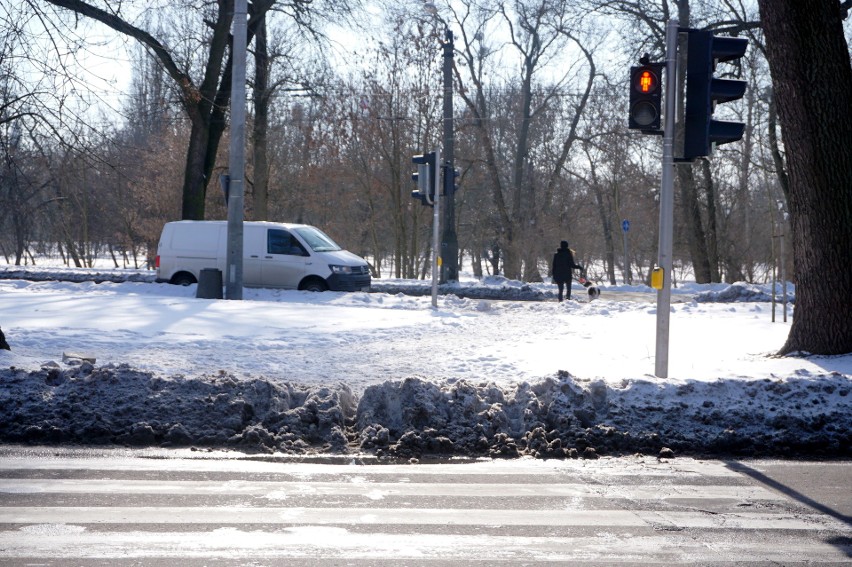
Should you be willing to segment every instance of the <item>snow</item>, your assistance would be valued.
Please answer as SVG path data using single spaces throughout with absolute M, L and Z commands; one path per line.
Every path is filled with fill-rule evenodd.
M 386 279 L 374 280 L 374 294 L 245 289 L 243 301 L 197 299 L 196 288 L 153 283 L 152 272 L 132 270 L 85 270 L 0 266 L 0 324 L 13 351 L 0 351 L 0 440 L 8 442 L 114 444 L 152 446 L 230 447 L 250 451 L 372 453 L 382 457 L 422 458 L 435 455 L 572 457 L 624 452 L 669 453 L 850 455 L 852 354 L 832 357 L 777 357 L 793 319 L 790 305 L 786 323 L 779 302 L 773 323 L 770 287 L 747 284 L 682 285 L 673 290 L 668 379 L 655 378 L 656 294 L 645 286 L 602 286 L 602 298 L 589 302 L 584 289 L 575 283 L 572 301 L 557 303 L 554 285 L 516 282 L 495 277 L 442 286 L 437 308 L 432 308 L 429 282 Z

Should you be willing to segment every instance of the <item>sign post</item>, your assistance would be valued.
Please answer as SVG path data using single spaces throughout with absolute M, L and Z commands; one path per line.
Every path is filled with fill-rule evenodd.
M 622 222 L 623 246 L 624 257 L 623 270 L 623 275 L 624 283 L 628 285 L 632 284 L 632 276 L 630 264 L 629 245 L 627 235 L 630 228 L 630 224 L 629 220 L 625 219 Z

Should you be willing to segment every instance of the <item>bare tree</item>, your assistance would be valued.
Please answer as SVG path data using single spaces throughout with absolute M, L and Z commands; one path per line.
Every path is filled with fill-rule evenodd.
M 258 23 L 256 32 L 254 56 L 255 68 L 253 87 L 254 120 L 252 128 L 253 132 L 253 179 L 252 183 L 253 220 L 268 221 L 268 186 L 269 178 L 268 145 L 269 107 L 273 90 L 270 86 L 269 76 L 271 64 L 267 31 L 267 17 L 263 14 Z
M 852 65 L 843 29 L 841 4 L 837 1 L 809 0 L 759 0 L 762 25 L 766 40 L 766 52 L 770 67 L 787 156 L 789 183 L 789 201 L 797 291 L 795 311 L 790 333 L 780 353 L 842 354 L 852 352 L 852 256 L 852 107 Z
M 216 161 L 219 143 L 227 125 L 227 109 L 230 101 L 232 57 L 230 30 L 235 0 L 219 0 L 207 3 L 190 12 L 176 13 L 177 7 L 167 5 L 163 12 L 176 17 L 196 18 L 195 30 L 199 40 L 191 46 L 182 38 L 162 32 L 159 38 L 151 31 L 135 25 L 132 20 L 135 10 L 150 9 L 148 1 L 137 3 L 130 1 L 118 5 L 104 0 L 88 2 L 83 0 L 26 0 L 32 3 L 39 1 L 59 7 L 103 24 L 120 33 L 136 40 L 154 54 L 172 81 L 181 105 L 191 124 L 182 192 L 182 217 L 186 219 L 204 219 L 206 193 Z M 248 43 L 252 42 L 259 27 L 266 33 L 266 16 L 275 8 L 316 39 L 321 35 L 314 28 L 314 16 L 331 17 L 347 13 L 359 4 L 334 0 L 319 2 L 304 0 L 250 0 L 248 4 Z M 260 48 L 260 81 L 255 100 L 260 103 L 261 116 L 256 133 L 263 137 L 264 113 L 270 88 L 264 83 L 268 66 L 264 56 L 265 40 Z M 265 179 L 260 179 L 261 208 L 265 203 Z M 263 138 L 256 155 L 263 161 Z M 265 164 L 261 163 L 261 175 L 265 174 Z
M 233 15 L 233 0 L 219 0 L 208 14 L 199 13 L 199 17 L 204 17 L 211 30 L 203 45 L 206 54 L 203 73 L 200 80 L 196 80 L 189 65 L 181 66 L 173 50 L 150 32 L 134 25 L 111 8 L 102 8 L 81 0 L 42 0 L 45 2 L 99 22 L 138 41 L 152 51 L 174 83 L 182 107 L 191 123 L 191 129 L 184 176 L 182 219 L 204 219 L 206 191 L 215 163 L 219 143 L 226 126 L 226 111 L 230 100 L 231 80 L 230 28 Z M 249 42 L 267 11 L 272 7 L 274 0 L 254 0 L 249 7 L 248 38 Z
M 0 196 L 4 205 L 0 211 L 0 226 L 8 225 L 13 237 L 6 240 L 13 245 L 12 253 L 15 265 L 20 265 L 26 249 L 35 218 L 36 210 L 41 199 L 37 180 L 31 179 L 27 172 L 23 170 L 23 164 L 27 162 L 29 157 L 25 155 L 21 145 L 22 134 L 20 121 L 3 123 L 3 130 L 0 136 L 0 152 L 2 152 L 2 164 L 0 164 Z M 4 247 L 3 254 L 11 252 Z
M 282 22 L 273 19 L 273 9 L 258 21 L 253 53 L 254 63 L 254 75 L 250 79 L 252 91 L 252 155 L 250 185 L 251 218 L 255 220 L 270 220 L 269 193 L 271 171 L 269 137 L 272 117 L 277 102 L 283 108 L 289 97 L 321 96 L 328 72 L 323 63 L 323 55 L 317 46 L 327 43 L 314 28 L 299 25 L 298 18 Z
M 465 76 L 458 75 L 462 87 L 460 93 L 478 130 L 500 225 L 498 237 L 503 250 L 505 273 L 510 278 L 541 279 L 537 265 L 540 249 L 535 243 L 542 238 L 537 226 L 540 209 L 548 207 L 568 156 L 576 139 L 576 126 L 585 108 L 596 74 L 592 52 L 580 38 L 570 2 L 519 1 L 510 3 L 497 3 L 489 10 L 470 11 L 456 18 L 462 29 L 461 57 L 464 62 Z M 533 149 L 537 131 L 548 113 L 561 100 L 572 100 L 566 122 L 569 127 L 562 132 L 559 141 L 562 147 L 553 163 L 536 162 Z M 502 52 L 497 46 L 490 46 L 484 32 L 493 25 L 500 25 L 507 35 L 508 53 L 518 61 L 518 75 L 507 79 L 504 92 L 508 96 L 499 100 L 503 107 L 491 105 L 495 100 L 489 92 L 498 85 L 485 79 L 489 71 L 498 74 L 491 61 Z M 512 111 L 504 116 L 507 137 L 501 139 L 497 129 L 502 108 Z M 581 54 L 575 62 L 559 59 L 573 47 L 578 48 Z M 576 99 L 563 97 L 565 90 L 577 89 L 579 95 Z M 564 67 L 558 71 L 552 70 L 555 61 Z M 552 79 L 543 75 L 547 72 L 556 73 Z M 501 167 L 507 161 L 508 169 Z

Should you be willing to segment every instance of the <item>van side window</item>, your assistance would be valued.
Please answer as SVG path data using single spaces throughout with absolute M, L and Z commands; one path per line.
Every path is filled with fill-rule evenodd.
M 308 254 L 302 245 L 286 230 L 274 229 L 267 230 L 267 252 L 270 254 L 276 254 L 300 256 L 307 256 Z

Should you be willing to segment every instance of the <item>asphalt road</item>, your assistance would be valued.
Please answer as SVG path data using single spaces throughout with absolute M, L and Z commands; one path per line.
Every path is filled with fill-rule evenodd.
M 590 460 L 543 461 L 530 459 L 420 464 L 379 464 L 350 457 L 338 460 L 246 455 L 232 452 L 23 448 L 0 446 L 0 565 L 182 565 L 289 565 L 310 566 L 587 565 L 852 565 L 852 462 L 733 461 L 631 457 Z

